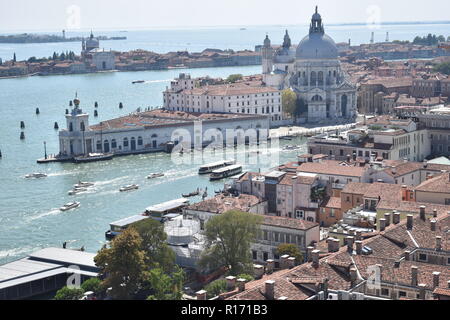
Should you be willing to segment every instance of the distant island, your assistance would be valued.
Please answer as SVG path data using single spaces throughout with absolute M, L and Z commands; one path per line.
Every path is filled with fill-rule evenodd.
M 21 34 L 13 35 L 0 36 L 0 43 L 13 43 L 17 44 L 26 43 L 46 43 L 69 42 L 81 42 L 83 39 L 83 37 L 71 37 L 69 38 L 65 37 L 65 33 L 63 30 L 63 36 L 58 35 L 46 34 L 42 35 L 38 34 L 31 34 L 25 33 Z M 115 37 L 97 36 L 98 40 L 103 40 L 101 41 L 110 40 L 127 40 L 127 37 Z

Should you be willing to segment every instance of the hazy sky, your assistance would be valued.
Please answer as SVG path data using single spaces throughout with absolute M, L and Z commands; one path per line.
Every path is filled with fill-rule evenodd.
M 263 25 L 288 25 L 308 23 L 316 4 L 326 23 L 360 22 L 422 21 L 450 20 L 450 1 L 446 0 L 332 0 L 285 0 L 281 1 L 267 0 L 157 0 L 41 0 L 37 1 L 23 0 L 0 0 L 0 33 L 7 31 L 58 31 L 64 29 L 69 30 L 110 29 L 114 30 L 133 29 L 148 29 L 158 27 L 173 27 Z

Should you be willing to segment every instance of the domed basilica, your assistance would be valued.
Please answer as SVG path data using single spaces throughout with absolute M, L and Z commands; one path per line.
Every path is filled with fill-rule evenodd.
M 297 95 L 298 99 L 303 101 L 300 118 L 311 123 L 339 118 L 346 119 L 352 119 L 356 117 L 356 85 L 350 82 L 347 75 L 342 71 L 340 62 L 338 58 L 338 49 L 332 38 L 325 34 L 322 18 L 316 7 L 316 11 L 312 17 L 309 34 L 298 44 L 297 49 L 293 47 L 287 30 L 282 46 L 276 50 L 272 48 L 269 36 L 266 37 L 262 51 L 263 79 L 266 85 L 280 89 L 292 89 Z

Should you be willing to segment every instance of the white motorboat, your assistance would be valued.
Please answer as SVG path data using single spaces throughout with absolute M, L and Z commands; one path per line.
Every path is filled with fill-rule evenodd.
M 148 177 L 147 175 L 147 179 L 153 179 L 163 177 L 166 175 L 162 173 L 154 173 L 150 174 Z
M 68 193 L 68 195 L 75 195 L 86 192 L 89 190 L 86 188 L 75 188 L 77 189 L 70 190 Z
M 121 188 L 120 187 L 120 192 L 123 192 L 135 190 L 139 189 L 139 186 L 135 184 L 131 185 L 125 186 Z
M 36 178 L 34 179 L 43 178 L 47 177 L 47 175 L 43 173 L 32 173 L 34 174 L 29 174 L 25 176 L 25 178 L 29 179 Z
M 81 180 L 78 184 L 74 185 L 74 189 L 85 188 L 93 187 L 95 185 L 94 183 L 86 182 L 81 182 Z
M 62 211 L 66 211 L 74 209 L 79 207 L 80 206 L 80 202 L 70 202 L 72 203 L 68 203 L 64 205 L 64 206 L 59 209 Z

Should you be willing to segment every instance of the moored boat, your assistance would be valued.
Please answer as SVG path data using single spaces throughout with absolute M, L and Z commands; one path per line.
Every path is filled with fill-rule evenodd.
M 90 153 L 90 154 L 86 156 L 82 156 L 74 157 L 73 161 L 76 163 L 86 163 L 100 161 L 104 161 L 113 159 L 113 154 L 94 153 Z
M 74 209 L 79 207 L 80 206 L 80 202 L 71 202 L 64 205 L 64 206 L 60 208 L 60 211 L 66 211 Z
M 120 189 L 119 191 L 122 192 L 130 191 L 139 189 L 139 186 L 135 184 L 131 184 L 133 185 L 128 185 L 121 188 Z

